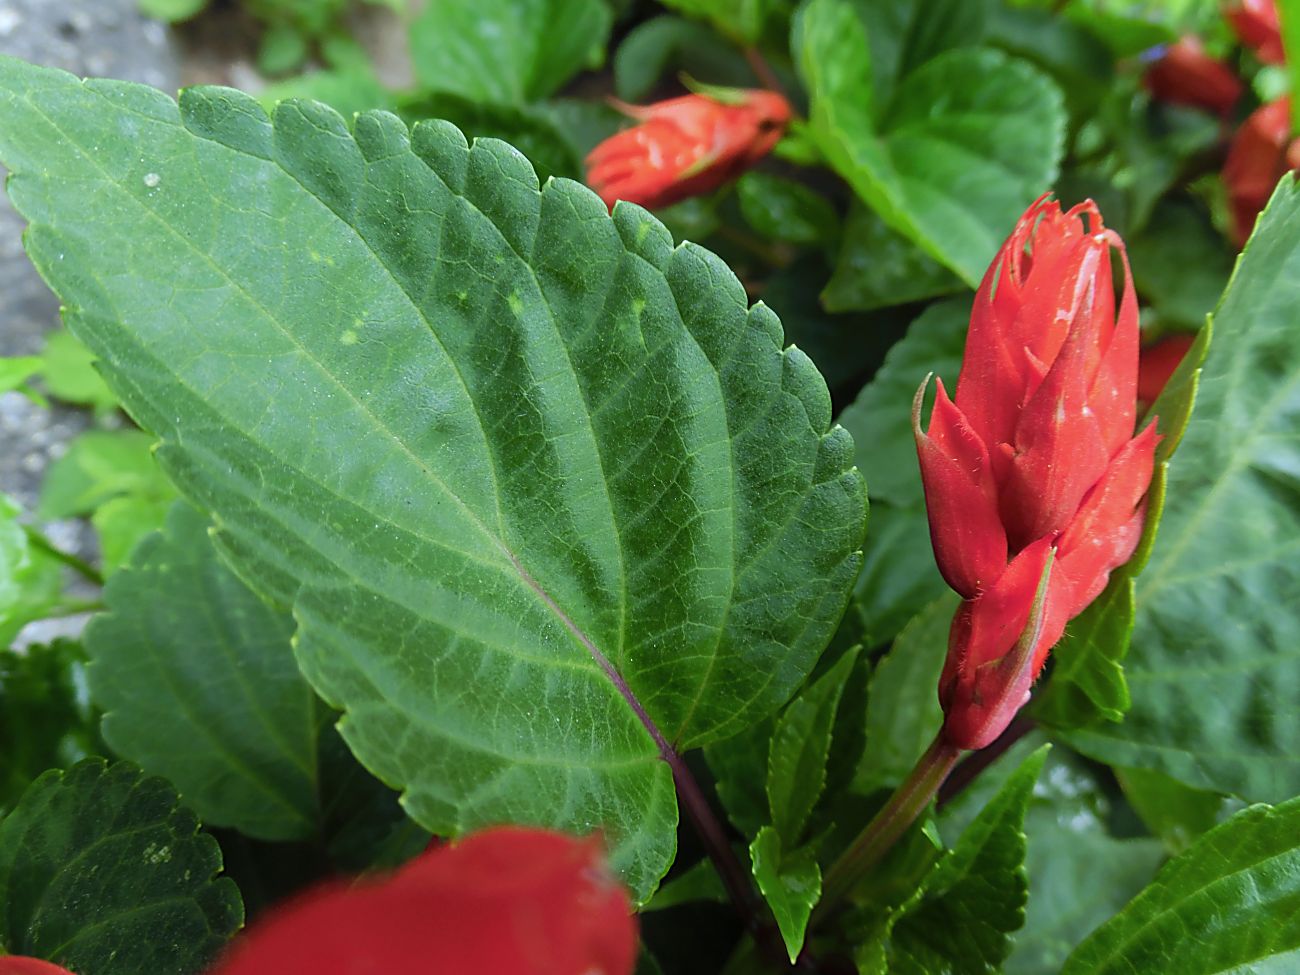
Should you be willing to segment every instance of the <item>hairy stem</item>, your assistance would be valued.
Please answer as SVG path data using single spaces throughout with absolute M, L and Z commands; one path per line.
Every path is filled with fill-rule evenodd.
M 830 911 L 858 885 L 927 807 L 960 757 L 961 750 L 945 741 L 941 732 L 919 760 L 912 771 L 847 849 L 827 872 L 823 886 L 823 895 L 814 916 L 823 916 Z

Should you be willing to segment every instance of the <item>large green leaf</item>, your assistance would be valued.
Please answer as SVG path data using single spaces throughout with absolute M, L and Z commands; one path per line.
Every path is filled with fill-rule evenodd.
M 180 806 L 175 792 L 164 779 L 144 777 L 133 765 L 90 759 L 65 772 L 50 771 L 32 784 L 17 807 L 0 823 L 0 952 L 44 958 L 74 971 L 106 975 L 193 975 L 243 922 L 239 892 L 228 878 L 215 878 L 222 865 L 217 842 L 199 831 L 195 814 Z
M 516 104 L 540 99 L 556 92 L 577 70 L 600 65 L 613 16 L 605 0 L 440 0 L 428 4 L 410 26 L 410 47 L 416 75 L 423 89 L 460 95 L 476 101 Z
M 1155 769 L 1191 785 L 1255 799 L 1279 800 L 1300 792 L 1300 713 L 1293 705 L 1300 693 L 1300 532 L 1300 350 L 1297 299 L 1300 295 L 1300 192 L 1289 178 L 1279 188 L 1246 250 L 1214 318 L 1215 338 L 1202 372 L 1196 409 L 1169 472 L 1163 519 L 1148 566 L 1138 580 L 1136 625 L 1126 670 L 1133 706 L 1124 722 L 1070 732 L 1069 740 L 1087 753 L 1112 764 Z M 1164 411 L 1178 391 L 1169 390 L 1153 411 Z
M 1232 972 L 1279 973 L 1294 971 L 1300 962 L 1300 808 L 1300 799 L 1275 807 L 1260 805 L 1248 808 L 1210 832 L 1160 871 L 1153 882 L 1117 915 L 1086 939 L 1068 959 L 1062 975 L 1095 975 L 1156 971 L 1195 975 Z
M 1054 182 L 1063 150 L 1065 115 L 1061 93 L 1050 79 L 1028 64 L 983 47 L 950 49 L 904 68 L 897 86 L 887 99 L 873 70 L 874 51 L 869 30 L 850 0 L 812 0 L 802 12 L 797 50 L 810 93 L 812 130 L 831 164 L 890 226 L 908 237 L 971 284 L 977 283 L 1006 233 L 1025 206 Z
M 653 217 L 631 205 L 610 216 L 589 189 L 558 179 L 540 190 L 527 160 L 500 142 L 466 140 L 446 122 L 407 128 L 390 114 L 362 114 L 351 133 L 341 117 L 317 103 L 280 103 L 273 127 L 254 101 L 230 89 L 188 89 L 179 106 L 151 89 L 72 76 L 0 60 L 0 156 L 11 169 L 10 194 L 30 222 L 26 245 L 135 418 L 162 440 L 156 456 L 182 489 L 215 515 L 218 544 L 262 594 L 294 607 L 298 663 L 326 701 L 347 711 L 340 728 L 359 759 L 386 782 L 405 790 L 406 809 L 432 831 L 453 834 L 501 820 L 604 831 L 615 864 L 644 898 L 672 859 L 676 813 L 670 773 L 629 700 L 633 694 L 667 738 L 686 748 L 735 733 L 775 710 L 803 680 L 833 632 L 858 567 L 866 508 L 848 434 L 831 424 L 827 389 L 806 356 L 783 347 L 778 319 L 763 306 L 747 309 L 742 286 L 716 257 L 689 243 L 677 247 Z
M 235 827 L 251 836 L 267 839 L 305 838 L 318 831 L 320 794 L 316 750 L 319 716 L 313 692 L 300 675 L 290 649 L 293 620 L 264 603 L 219 562 L 207 534 L 208 520 L 188 505 L 178 502 L 169 515 L 165 532 L 148 537 L 135 552 L 130 566 L 115 575 L 104 593 L 110 612 L 93 620 L 85 635 L 92 697 L 104 711 L 103 736 L 116 752 L 171 780 L 206 824 Z

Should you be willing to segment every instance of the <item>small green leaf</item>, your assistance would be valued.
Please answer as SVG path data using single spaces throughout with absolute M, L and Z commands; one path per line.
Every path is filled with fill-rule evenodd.
M 999 970 L 1013 947 L 1012 935 L 1023 925 L 1028 889 L 1025 867 L 1026 837 L 1022 826 L 1033 790 L 1049 750 L 1045 745 L 1027 758 L 958 839 L 950 853 L 939 861 L 923 882 L 923 896 L 906 907 L 902 916 L 894 923 L 889 948 L 893 972 L 932 975 L 978 975 Z
M 1114 765 L 1152 769 L 1195 787 L 1255 799 L 1280 800 L 1300 792 L 1300 712 L 1292 705 L 1300 693 L 1300 626 L 1293 608 L 1300 602 L 1300 440 L 1300 402 L 1294 394 L 1300 371 L 1300 344 L 1295 343 L 1300 272 L 1300 192 L 1290 177 L 1276 191 L 1241 259 L 1214 317 L 1215 337 L 1200 378 L 1196 408 L 1168 474 L 1163 519 L 1146 568 L 1137 581 L 1136 623 L 1125 671 L 1134 703 L 1124 723 L 1068 731 L 1066 740 L 1090 756 Z M 1196 362 L 1186 360 L 1152 410 L 1176 419 L 1194 380 Z
M 798 846 L 809 817 L 826 784 L 826 766 L 831 744 L 832 730 L 845 684 L 858 656 L 857 647 L 842 655 L 833 667 L 791 702 L 780 715 L 770 744 L 766 781 L 766 790 L 772 823 L 781 842 L 793 847 Z
M 425 827 L 448 836 L 501 821 L 603 832 L 615 867 L 645 899 L 673 859 L 677 813 L 670 774 L 623 684 L 668 739 L 687 749 L 730 736 L 774 713 L 804 681 L 837 626 L 859 567 L 866 506 L 848 435 L 833 424 L 826 385 L 765 306 L 748 307 L 742 285 L 716 257 L 693 245 L 675 246 L 661 224 L 634 205 L 609 212 L 590 190 L 564 179 L 540 185 L 523 155 L 492 139 L 472 146 L 448 123 L 421 123 L 412 134 L 395 116 L 369 112 L 348 123 L 319 103 L 280 102 L 273 125 L 252 99 L 227 89 L 189 88 L 178 105 L 146 86 L 92 81 L 0 58 L 0 155 L 11 170 L 9 193 L 30 222 L 25 244 L 138 421 L 162 441 L 156 455 L 182 491 L 215 516 L 221 553 L 260 594 L 294 610 L 298 664 L 323 700 L 347 713 L 340 728 L 361 762 L 403 792 L 407 810 Z
M 174 490 L 159 496 L 146 492 L 113 497 L 97 507 L 91 516 L 91 522 L 96 531 L 100 546 L 100 558 L 103 574 L 107 577 L 126 564 L 137 544 L 150 532 L 160 530 L 163 526 L 174 499 Z
M 705 858 L 663 884 L 647 904 L 641 909 L 641 913 L 663 910 L 683 904 L 704 901 L 724 904 L 727 900 L 726 891 L 711 860 Z
M 578 71 L 601 64 L 613 16 L 603 0 L 440 0 L 427 4 L 410 26 L 410 45 L 416 76 L 424 90 L 461 95 L 470 100 L 506 104 L 520 104 L 545 98 L 555 92 Z
M 1052 81 L 1031 65 L 990 49 L 968 48 L 948 50 L 907 68 L 887 102 L 872 69 L 873 46 L 851 0 L 813 0 L 802 10 L 798 55 L 811 98 L 812 129 L 831 164 L 882 219 L 974 286 L 1022 209 L 1054 182 L 1063 150 L 1066 118 L 1061 94 Z
M 179 501 L 172 509 L 164 534 L 151 536 L 136 550 L 130 565 L 113 576 L 104 592 L 109 612 L 94 619 L 85 634 L 92 696 L 104 713 L 102 733 L 115 752 L 174 782 L 186 801 L 209 825 L 231 826 L 252 837 L 275 840 L 308 838 L 322 828 L 316 746 L 319 718 L 314 694 L 298 672 L 290 646 L 294 621 L 263 602 L 218 561 L 204 516 Z
M 1061 975 L 1099 975 L 1154 971 L 1194 975 L 1229 972 L 1286 972 L 1300 962 L 1300 913 L 1294 908 L 1300 900 L 1300 802 L 1300 798 L 1276 807 L 1259 805 L 1247 808 L 1208 833 L 1159 871 L 1154 881 L 1124 909 L 1085 940 L 1067 960 Z
M 905 778 L 933 740 L 944 718 L 937 694 L 938 681 L 947 652 L 949 628 L 959 598 L 950 591 L 932 603 L 912 620 L 897 637 L 891 650 L 877 664 L 869 686 L 866 717 L 867 738 L 862 761 L 854 780 L 854 790 L 865 794 L 877 789 L 894 787 Z
M 94 365 L 95 358 L 83 344 L 66 330 L 59 330 L 49 334 L 41 356 L 41 378 L 52 396 L 65 402 L 90 406 L 98 410 L 108 410 L 117 407 L 117 399 L 104 382 Z
M 46 520 L 88 514 L 111 497 L 126 494 L 159 498 L 166 498 L 172 492 L 152 456 L 153 438 L 137 429 L 112 430 L 91 430 L 81 434 L 69 446 L 67 452 L 50 467 L 42 484 L 38 515 Z
M 1192 842 L 1217 824 L 1225 807 L 1225 797 L 1215 793 L 1194 789 L 1158 772 L 1140 769 L 1115 768 L 1114 772 L 1130 805 L 1154 835 L 1160 837 L 1169 852 L 1176 855 L 1186 850 Z
M 18 800 L 25 789 L 42 773 L 53 767 L 68 767 L 86 757 L 106 751 L 98 735 L 99 716 L 90 703 L 86 689 L 86 654 L 80 643 L 69 640 L 58 640 L 48 645 L 34 645 L 17 652 L 0 648 L 0 817 Z
M 612 60 L 616 95 L 622 100 L 637 101 L 649 95 L 658 83 L 672 72 L 680 70 L 715 83 L 730 86 L 753 86 L 755 80 L 752 70 L 740 52 L 720 42 L 718 35 L 706 26 L 674 16 L 659 16 L 639 24 L 630 31 L 619 45 Z
M 741 211 L 746 221 L 757 233 L 768 239 L 800 244 L 813 243 L 833 244 L 839 234 L 839 220 L 831 204 L 826 198 L 802 183 L 759 171 L 751 171 L 742 176 L 735 186 Z
M 39 398 L 26 384 L 28 379 L 40 371 L 41 358 L 33 356 L 0 358 L 0 393 L 18 391 L 39 402 Z
M 873 211 L 856 201 L 851 207 L 844 231 L 833 275 L 822 293 L 822 299 L 828 311 L 869 310 L 942 296 L 966 289 L 964 283 L 952 272 L 937 262 L 912 241 L 889 226 Z
M 31 544 L 26 531 L 18 520 L 22 510 L 16 501 L 0 493 L 0 647 L 7 647 L 19 630 L 29 622 L 37 619 L 58 601 L 62 586 L 60 567 L 56 560 Z
M 773 716 L 755 724 L 729 739 L 705 746 L 704 755 L 715 780 L 715 787 L 730 820 L 743 836 L 752 837 L 769 822 L 770 810 L 766 790 L 766 780 L 771 741 L 777 720 Z
M 177 22 L 191 18 L 207 6 L 208 0 L 138 0 L 140 10 L 147 16 L 168 22 Z
M 38 779 L 0 825 L 0 951 L 46 959 L 71 970 L 102 975 L 187 975 L 200 970 L 242 924 L 243 912 L 238 891 L 228 878 L 217 878 L 222 859 L 215 839 L 199 831 L 195 815 L 179 804 L 175 791 L 164 779 L 147 777 L 127 761 L 109 765 L 92 758 L 65 772 L 51 770 Z
M 821 894 L 821 872 L 814 856 L 807 849 L 787 856 L 783 854 L 780 836 L 773 827 L 764 827 L 752 843 L 750 849 L 754 876 L 763 895 L 771 907 L 792 963 L 798 958 L 803 946 L 809 917 Z

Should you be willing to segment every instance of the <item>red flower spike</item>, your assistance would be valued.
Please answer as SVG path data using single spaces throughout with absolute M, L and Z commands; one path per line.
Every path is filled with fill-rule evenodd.
M 1137 386 L 1137 398 L 1140 403 L 1149 405 L 1154 403 L 1195 341 L 1195 334 L 1174 334 L 1141 348 Z
M 1290 132 L 1290 98 L 1282 97 L 1261 107 L 1249 116 L 1233 136 L 1222 173 L 1229 200 L 1233 223 L 1233 238 L 1238 247 L 1244 246 L 1252 231 L 1257 217 L 1267 203 L 1278 181 L 1292 167 L 1287 155 Z
M 997 496 L 987 449 L 946 393 L 942 380 L 938 380 L 938 390 L 928 435 L 921 430 L 920 419 L 925 391 L 929 381 L 928 376 L 913 400 L 913 428 L 919 456 L 933 543 L 940 572 L 951 587 L 970 600 L 1002 573 L 1007 561 L 1007 538 L 998 516 Z
M 428 851 L 386 879 L 326 884 L 274 912 L 235 942 L 210 975 L 283 975 L 288 972 L 309 972 L 313 975 L 358 975 L 362 973 L 473 972 L 477 975 L 630 975 L 635 965 L 637 931 L 627 894 L 604 867 L 599 842 L 535 829 L 499 828 L 476 834 L 459 843 Z
M 1253 50 L 1260 60 L 1268 64 L 1282 64 L 1286 62 L 1280 32 L 1280 22 L 1275 0 L 1230 0 L 1224 7 L 1224 15 L 1242 43 Z
M 67 969 L 43 960 L 21 956 L 0 956 L 0 975 L 71 975 Z
M 740 90 L 734 105 L 695 93 L 643 107 L 619 104 L 620 108 L 641 123 L 616 134 L 595 147 L 587 158 L 587 182 L 610 208 L 620 199 L 654 209 L 711 191 L 733 179 L 770 152 L 783 134 L 791 116 L 790 104 L 779 94 L 761 90 Z
M 1107 228 L 1090 200 L 1065 212 L 1045 196 L 1030 206 L 1007 239 L 977 292 L 954 404 L 940 386 L 928 434 L 920 431 L 921 389 L 914 404 L 913 418 L 935 557 L 946 580 L 965 599 L 954 618 L 938 694 L 945 711 L 944 735 L 950 746 L 982 748 L 1001 733 L 1025 700 L 1049 653 L 1070 620 L 1102 592 L 1112 571 L 1131 557 L 1141 539 L 1158 435 L 1152 425 L 1134 438 L 1138 368 L 1138 307 L 1123 241 Z M 1112 278 L 1112 250 L 1119 250 L 1124 276 L 1117 308 Z
M 1165 102 L 1199 108 L 1220 116 L 1227 116 L 1239 100 L 1244 90 L 1243 84 L 1226 64 L 1206 54 L 1200 40 L 1193 36 L 1186 36 L 1165 49 L 1164 54 L 1144 73 L 1143 84 L 1155 98 Z

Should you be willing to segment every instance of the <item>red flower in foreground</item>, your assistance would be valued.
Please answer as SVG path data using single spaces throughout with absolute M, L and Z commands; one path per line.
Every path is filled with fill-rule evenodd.
M 1200 108 L 1219 115 L 1228 115 L 1243 92 L 1243 84 L 1224 63 L 1206 54 L 1200 40 L 1193 36 L 1187 36 L 1166 48 L 1162 56 L 1145 72 L 1143 83 L 1158 100 Z
M 1257 217 L 1267 203 L 1279 179 L 1300 160 L 1295 159 L 1296 144 L 1290 142 L 1290 98 L 1283 97 L 1260 107 L 1245 120 L 1232 139 L 1222 173 L 1232 215 L 1234 240 L 1239 247 L 1244 246 L 1252 231 Z
M 279 909 L 235 942 L 210 975 L 345 975 L 418 973 L 472 973 L 476 975 L 630 975 L 635 963 L 637 932 L 628 897 L 616 879 L 605 870 L 598 842 L 535 829 L 499 828 L 473 835 L 462 842 L 428 851 L 386 879 L 326 884 Z
M 1279 17 L 1275 0 L 1229 0 L 1224 6 L 1224 15 L 1243 44 L 1252 49 L 1261 61 L 1270 64 L 1284 64 L 1285 58 L 1280 32 Z
M 1157 440 L 1154 423 L 1134 438 L 1139 331 L 1137 303 L 1122 241 L 1105 227 L 1091 200 L 1064 213 L 1044 196 L 1026 211 L 987 273 L 977 293 L 954 403 L 940 383 L 928 434 L 920 429 L 923 385 L 914 404 L 914 425 L 935 555 L 944 578 L 964 599 L 954 618 L 939 693 L 945 712 L 944 737 L 958 748 L 980 749 L 997 737 L 1028 698 L 1029 689 L 1068 622 L 1102 592 L 1112 570 L 1129 560 L 1141 536 Z M 1112 281 L 1111 248 L 1118 249 L 1124 264 L 1124 285 L 1117 316 Z
M 780 94 L 761 90 L 741 90 L 733 104 L 695 93 L 643 107 L 620 104 L 621 109 L 641 122 L 597 145 L 587 157 L 588 183 L 611 209 L 617 200 L 625 200 L 653 209 L 713 190 L 736 177 L 768 153 L 780 139 L 790 118 L 790 106 Z
M 0 956 L 0 975 L 71 975 L 67 970 L 49 962 L 38 959 L 20 956 Z

